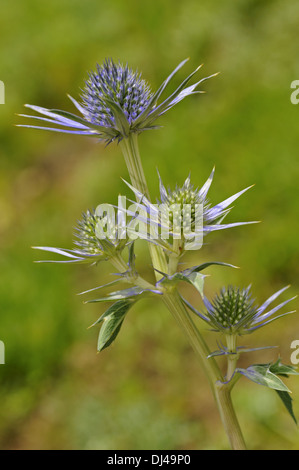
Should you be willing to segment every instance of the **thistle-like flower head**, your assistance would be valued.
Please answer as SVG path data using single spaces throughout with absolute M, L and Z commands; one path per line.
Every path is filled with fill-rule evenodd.
M 162 84 L 155 93 L 151 92 L 149 85 L 142 79 L 140 74 L 119 63 L 114 63 L 112 59 L 108 59 L 101 65 L 97 65 L 97 71 L 90 73 L 81 96 L 81 102 L 77 102 L 74 98 L 70 97 L 77 109 L 81 113 L 81 117 L 62 110 L 48 109 L 31 105 L 24 105 L 43 116 L 30 116 L 21 114 L 21 116 L 37 119 L 61 127 L 46 127 L 27 125 L 18 125 L 20 126 L 68 133 L 94 136 L 109 143 L 115 140 L 119 141 L 133 133 L 139 133 L 145 130 L 156 128 L 153 123 L 161 116 L 187 96 L 201 92 L 195 90 L 199 84 L 210 77 L 204 78 L 189 87 L 187 84 L 200 67 L 191 73 L 178 87 L 175 91 L 166 98 L 163 102 L 159 103 L 160 98 L 166 87 L 175 74 L 187 61 L 181 62 Z
M 157 204 L 153 204 L 139 191 L 131 185 L 127 183 L 134 193 L 139 205 L 142 210 L 140 215 L 136 217 L 143 223 L 148 223 L 148 231 L 144 233 L 144 237 L 156 244 L 158 244 L 169 254 L 173 254 L 172 249 L 172 244 L 173 238 L 181 239 L 179 250 L 180 255 L 184 252 L 184 249 L 197 249 L 202 247 L 202 237 L 212 231 L 224 229 L 256 222 L 247 222 L 223 223 L 224 217 L 228 214 L 231 209 L 231 204 L 246 191 L 252 186 L 248 187 L 219 203 L 214 206 L 211 205 L 207 197 L 208 192 L 214 177 L 214 168 L 208 179 L 201 188 L 197 188 L 191 183 L 190 174 L 182 186 L 176 186 L 174 190 L 166 189 L 159 174 L 160 186 L 160 197 Z M 165 237 L 161 236 L 161 232 L 167 228 L 169 235 L 169 240 L 165 242 Z M 151 236 L 153 232 L 153 225 L 157 230 L 155 239 Z M 192 244 L 192 248 L 186 246 L 190 240 Z M 201 241 L 194 244 L 194 237 Z
M 226 287 L 228 288 L 223 288 L 214 298 L 211 302 L 203 296 L 203 300 L 207 311 L 199 316 L 211 326 L 213 330 L 224 333 L 228 335 L 242 335 L 250 333 L 282 316 L 289 314 L 294 312 L 289 312 L 273 317 L 274 314 L 289 302 L 295 298 L 294 297 L 283 302 L 266 312 L 269 305 L 283 292 L 290 286 L 288 286 L 278 291 L 270 297 L 259 307 L 252 297 L 250 286 L 242 289 L 231 286 Z
M 126 66 L 124 68 L 120 63 L 116 65 L 111 59 L 105 61 L 102 66 L 97 65 L 97 72 L 90 73 L 89 78 L 86 82 L 85 89 L 82 96 L 83 101 L 82 105 L 86 119 L 94 124 L 106 127 L 115 127 L 116 123 L 114 115 L 113 108 L 110 104 L 112 102 L 117 106 L 121 108 L 127 119 L 129 124 L 132 125 L 136 119 L 148 106 L 152 94 L 148 85 L 137 72 L 134 72 Z
M 113 233 L 109 233 L 109 237 L 105 235 L 104 228 L 107 221 L 102 217 L 98 216 L 94 210 L 90 211 L 89 210 L 85 213 L 83 213 L 82 218 L 77 224 L 75 228 L 75 241 L 76 249 L 66 249 L 50 247 L 35 247 L 33 248 L 58 254 L 68 258 L 67 260 L 52 261 L 50 262 L 65 263 L 87 263 L 96 264 L 100 261 L 111 258 L 123 250 L 128 240 L 118 236 L 117 228 L 113 229 Z
M 166 208 L 176 207 L 178 208 L 179 214 L 182 218 L 184 215 L 184 207 L 190 207 L 188 220 L 193 230 L 196 220 L 196 205 L 203 204 L 205 203 L 204 199 L 201 195 L 199 191 L 192 185 L 190 180 L 190 176 L 186 179 L 182 187 L 179 187 L 178 184 L 172 192 L 170 189 L 167 191 L 162 182 L 162 181 L 159 175 L 160 183 L 160 201 L 157 202 L 160 204 L 165 204 Z M 173 213 L 170 213 L 170 220 L 173 226 Z M 185 219 L 185 223 L 187 222 Z

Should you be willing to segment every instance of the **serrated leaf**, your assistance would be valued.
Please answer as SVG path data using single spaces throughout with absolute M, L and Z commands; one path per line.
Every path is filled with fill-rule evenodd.
M 249 379 L 258 384 L 277 390 L 283 391 L 290 392 L 286 385 L 282 382 L 280 378 L 269 370 L 269 364 L 257 364 L 251 366 L 246 369 L 236 369 L 236 372 L 240 373 Z
M 129 309 L 133 303 L 131 300 L 120 300 L 111 306 L 99 319 L 95 324 L 104 321 L 99 333 L 97 349 L 99 352 L 106 348 L 114 341 L 117 336 L 119 332 L 125 317 Z

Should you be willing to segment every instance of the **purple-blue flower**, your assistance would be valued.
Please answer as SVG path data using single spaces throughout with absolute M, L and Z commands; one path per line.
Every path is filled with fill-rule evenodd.
M 186 86 L 200 67 L 195 70 L 180 84 L 178 88 L 163 101 L 159 103 L 160 98 L 166 87 L 178 70 L 185 64 L 188 59 L 181 62 L 165 80 L 155 93 L 151 92 L 149 85 L 142 79 L 140 74 L 119 63 L 114 63 L 112 59 L 106 59 L 102 65 L 97 65 L 97 70 L 90 73 L 85 85 L 80 102 L 69 96 L 77 109 L 81 113 L 81 117 L 62 110 L 48 109 L 32 105 L 24 105 L 43 116 L 30 116 L 22 114 L 20 116 L 27 117 L 48 123 L 54 127 L 48 127 L 29 125 L 18 125 L 25 127 L 76 134 L 94 136 L 108 143 L 128 137 L 132 133 L 139 133 L 145 130 L 156 128 L 153 123 L 161 116 L 187 96 L 201 92 L 195 90 L 199 84 L 210 77 L 204 78 L 190 86 Z

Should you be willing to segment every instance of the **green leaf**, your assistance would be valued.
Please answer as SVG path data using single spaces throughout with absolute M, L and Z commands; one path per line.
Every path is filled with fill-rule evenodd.
M 299 375 L 293 366 L 282 364 L 280 358 L 274 363 L 262 364 L 258 364 L 251 366 L 246 369 L 236 369 L 236 371 L 242 374 L 251 380 L 259 384 L 267 386 L 275 390 L 282 401 L 285 407 L 292 418 L 297 425 L 297 421 L 293 411 L 292 401 L 293 401 L 289 393 L 290 391 L 280 379 L 277 375 L 281 375 L 286 377 L 289 375 Z
M 204 280 L 205 276 L 197 272 L 194 272 L 186 276 L 187 281 L 195 287 L 201 295 L 202 296 L 204 296 L 203 287 L 204 289 Z
M 289 390 L 279 377 L 270 371 L 269 364 L 257 364 L 251 366 L 246 369 L 236 369 L 236 372 L 240 373 L 249 379 L 258 384 L 266 386 L 273 389 L 283 391 L 290 392 Z
M 170 276 L 165 276 L 158 282 L 163 285 L 172 284 L 174 285 L 179 282 L 183 281 L 187 282 L 192 285 L 198 290 L 202 297 L 204 296 L 203 288 L 204 286 L 204 279 L 206 276 L 200 273 L 203 270 L 210 266 L 215 265 L 227 266 L 236 268 L 237 267 L 230 264 L 220 262 L 207 262 L 200 265 L 195 266 L 174 274 Z
M 210 266 L 214 265 L 218 265 L 223 266 L 237 268 L 237 267 L 231 264 L 226 263 L 222 262 L 206 262 L 196 266 L 189 268 L 183 271 L 184 273 L 193 272 L 199 272 L 205 269 Z
M 293 401 L 291 397 L 288 392 L 284 391 L 276 390 L 276 391 L 281 399 L 286 408 L 293 420 L 294 420 L 295 424 L 297 424 L 297 421 L 293 411 L 292 401 Z
M 111 306 L 94 324 L 104 321 L 98 337 L 98 342 L 97 349 L 99 352 L 106 348 L 114 341 L 117 336 L 119 332 L 125 317 L 129 309 L 133 304 L 132 300 L 120 300 Z
M 184 272 L 178 272 L 180 273 L 175 273 L 174 275 L 166 277 L 159 281 L 159 284 L 164 285 L 174 285 L 180 281 L 184 281 L 192 285 L 203 295 L 203 286 L 204 278 L 205 276 L 199 273 L 193 272 L 195 273 L 184 274 Z
M 292 375 L 299 375 L 299 374 L 296 370 L 296 367 L 290 365 L 286 365 L 282 363 L 281 364 L 280 358 L 273 364 L 269 364 L 269 368 L 271 372 L 277 375 L 287 376 Z

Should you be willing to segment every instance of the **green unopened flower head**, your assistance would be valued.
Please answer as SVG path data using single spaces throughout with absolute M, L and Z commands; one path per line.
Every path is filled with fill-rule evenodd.
M 252 318 L 257 314 L 257 308 L 255 305 L 250 293 L 250 288 L 245 289 L 241 289 L 231 286 L 227 288 L 223 288 L 220 293 L 216 295 L 212 302 L 209 306 L 208 315 L 212 323 L 214 323 L 216 328 L 222 329 L 223 331 L 233 333 L 240 330 L 240 326 L 245 327 L 250 323 Z
M 101 217 L 95 213 L 97 211 L 88 211 L 82 214 L 82 218 L 78 223 L 75 229 L 77 239 L 75 243 L 83 252 L 92 254 L 93 255 L 112 255 L 116 250 L 120 249 L 123 243 L 119 243 L 120 241 L 117 236 L 117 230 L 114 226 L 109 232 L 109 237 L 106 236 L 104 232 L 104 228 L 107 223 L 107 216 Z
M 195 187 L 191 182 L 189 175 L 182 186 L 177 186 L 173 189 L 166 189 L 159 174 L 159 182 L 160 196 L 157 204 L 152 204 L 148 198 L 137 189 L 128 183 L 127 184 L 133 191 L 140 207 L 141 211 L 141 215 L 136 216 L 139 220 L 147 225 L 147 229 L 143 236 L 155 244 L 159 244 L 168 254 L 178 256 L 182 255 L 185 250 L 194 249 L 200 249 L 202 245 L 203 237 L 210 232 L 247 224 L 255 222 L 249 222 L 223 223 L 223 219 L 230 212 L 232 203 L 251 187 L 247 187 L 214 206 L 209 202 L 207 195 L 214 176 L 214 168 L 209 177 L 201 188 Z M 151 237 L 154 232 L 155 237 Z M 175 239 L 176 243 L 172 243 Z
M 106 217 L 101 217 L 93 210 L 89 210 L 85 213 L 83 213 L 82 218 L 77 224 L 75 228 L 75 234 L 76 238 L 74 242 L 77 247 L 76 249 L 65 249 L 49 247 L 34 247 L 34 248 L 62 255 L 68 258 L 67 260 L 59 261 L 53 261 L 51 262 L 68 263 L 88 263 L 95 264 L 100 261 L 109 259 L 121 252 L 127 243 L 127 238 L 120 237 L 118 233 L 117 228 L 113 226 L 109 233 L 109 236 L 107 236 L 104 229 L 107 222 Z
M 177 185 L 173 191 L 170 190 L 167 192 L 160 178 L 160 191 L 161 199 L 160 204 L 165 204 L 166 207 L 171 208 L 177 208 L 169 214 L 170 221 L 173 231 L 173 222 L 175 218 L 179 218 L 182 220 L 182 224 L 190 227 L 190 230 L 194 230 L 196 221 L 196 208 L 200 206 L 202 211 L 201 205 L 205 203 L 198 190 L 191 184 L 190 175 L 185 181 L 181 188 Z M 183 210 L 188 208 L 190 212 L 185 211 Z
M 259 307 L 252 297 L 250 286 L 242 289 L 233 286 L 229 286 L 222 289 L 214 298 L 211 302 L 205 297 L 203 298 L 206 310 L 203 314 L 199 314 L 202 319 L 209 323 L 213 330 L 224 333 L 228 335 L 243 335 L 252 332 L 278 318 L 293 312 L 289 312 L 273 317 L 276 312 L 296 297 L 287 300 L 266 312 L 267 307 L 283 292 L 290 286 L 288 286 L 278 291 L 270 297 Z

